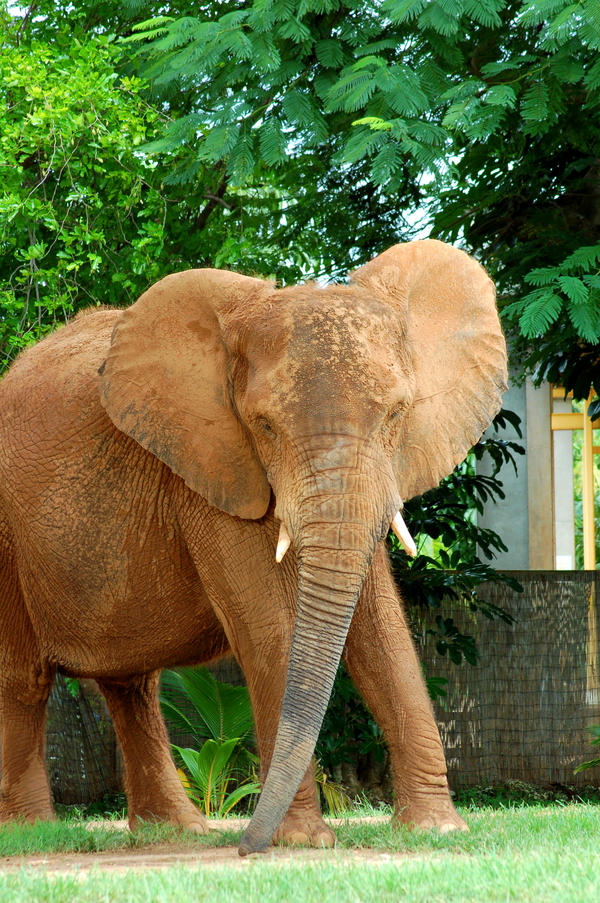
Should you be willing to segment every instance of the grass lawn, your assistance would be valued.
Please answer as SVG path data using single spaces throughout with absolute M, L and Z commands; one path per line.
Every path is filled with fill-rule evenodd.
M 156 901 L 216 901 L 277 903 L 332 903 L 340 901 L 422 901 L 428 903 L 466 901 L 550 901 L 574 903 L 600 900 L 600 804 L 461 810 L 471 829 L 471 834 L 445 835 L 392 830 L 389 823 L 362 823 L 352 820 L 337 827 L 338 847 L 316 859 L 304 860 L 301 850 L 279 859 L 261 855 L 223 866 L 197 865 L 191 860 L 164 869 L 138 869 L 122 873 L 94 870 L 79 874 L 51 874 L 39 867 L 1 873 L 9 857 L 40 854 L 174 848 L 209 852 L 207 847 L 234 846 L 241 835 L 236 829 L 199 838 L 166 828 L 147 826 L 134 837 L 124 830 L 105 828 L 88 829 L 79 821 L 61 821 L 51 824 L 5 826 L 0 829 L 0 903 L 25 900 L 43 903 L 66 903 L 70 901 L 119 901 L 123 903 L 148 903 Z

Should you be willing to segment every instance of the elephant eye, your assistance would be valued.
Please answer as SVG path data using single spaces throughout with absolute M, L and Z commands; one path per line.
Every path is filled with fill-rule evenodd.
M 272 427 L 269 421 L 263 417 L 258 418 L 258 425 L 261 430 L 264 434 L 270 438 L 275 438 L 275 432 Z
M 403 403 L 396 405 L 391 411 L 389 415 L 389 421 L 393 422 L 399 419 L 406 410 L 406 405 Z

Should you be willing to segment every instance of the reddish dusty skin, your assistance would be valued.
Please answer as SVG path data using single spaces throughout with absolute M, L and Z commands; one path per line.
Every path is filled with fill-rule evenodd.
M 263 849 L 270 839 L 330 845 L 334 837 L 320 816 L 309 764 L 340 654 L 387 736 L 395 779 L 397 819 L 414 825 L 447 830 L 464 827 L 449 798 L 442 747 L 381 541 L 402 500 L 435 485 L 464 455 L 498 409 L 505 380 L 505 349 L 495 310 L 493 287 L 482 269 L 463 253 L 435 241 L 395 246 L 355 274 L 351 286 L 275 288 L 266 282 L 216 270 L 187 271 L 159 282 L 128 311 L 98 310 L 81 315 L 20 357 L 0 384 L 0 720 L 3 732 L 0 819 L 53 816 L 43 759 L 43 715 L 55 668 L 98 680 L 113 717 L 125 759 L 130 823 L 153 816 L 203 832 L 207 826 L 184 794 L 173 764 L 155 694 L 160 668 L 211 661 L 232 650 L 246 673 L 254 710 L 265 791 L 242 843 L 242 853 Z M 287 526 L 293 545 L 280 565 L 274 562 L 280 520 Z

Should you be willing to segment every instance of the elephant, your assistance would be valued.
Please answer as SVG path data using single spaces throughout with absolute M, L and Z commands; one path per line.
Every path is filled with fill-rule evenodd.
M 347 283 L 280 287 L 266 280 L 219 269 L 191 269 L 164 277 L 128 308 L 100 307 L 82 312 L 18 356 L 0 383 L 0 719 L 2 731 L 1 821 L 54 817 L 44 760 L 44 713 L 55 672 L 95 679 L 105 697 L 123 753 L 130 827 L 153 818 L 205 833 L 208 824 L 186 795 L 173 762 L 156 690 L 162 668 L 210 662 L 233 652 L 245 673 L 255 717 L 262 792 L 240 845 L 240 854 L 264 850 L 272 840 L 330 845 L 335 837 L 322 817 L 314 787 L 311 759 L 341 658 L 385 735 L 394 777 L 395 820 L 418 828 L 467 829 L 451 800 L 442 745 L 403 608 L 388 565 L 385 540 L 391 524 L 411 555 L 416 549 L 401 515 L 404 501 L 433 487 L 462 460 L 498 411 L 506 384 L 506 348 L 496 309 L 494 285 L 480 263 L 463 251 L 433 239 L 396 244 L 351 274 Z

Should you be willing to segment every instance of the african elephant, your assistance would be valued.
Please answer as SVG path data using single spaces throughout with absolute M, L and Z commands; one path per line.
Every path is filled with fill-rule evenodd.
M 43 758 L 44 710 L 55 671 L 96 679 L 107 700 L 124 756 L 130 820 L 160 818 L 204 832 L 207 824 L 185 795 L 173 764 L 156 696 L 160 668 L 210 661 L 232 650 L 245 672 L 254 709 L 264 788 L 239 852 L 262 851 L 273 838 L 329 844 L 334 838 L 319 812 L 309 765 L 341 655 L 388 741 L 395 782 L 397 820 L 447 830 L 465 827 L 450 801 L 443 750 L 401 604 L 391 578 L 383 540 L 392 521 L 409 551 L 415 551 L 400 513 L 404 500 L 434 486 L 459 463 L 498 410 L 506 379 L 505 346 L 495 307 L 493 284 L 479 264 L 464 252 L 430 239 L 393 246 L 353 274 L 348 285 L 277 287 L 267 281 L 212 269 L 190 270 L 163 278 L 127 310 L 93 308 L 20 355 L 0 384 L 0 715 L 3 737 L 0 819 L 53 817 Z

